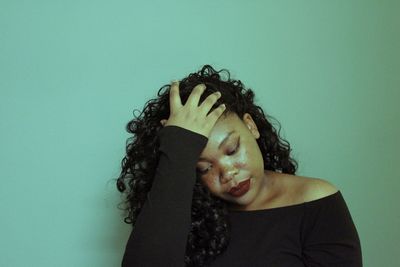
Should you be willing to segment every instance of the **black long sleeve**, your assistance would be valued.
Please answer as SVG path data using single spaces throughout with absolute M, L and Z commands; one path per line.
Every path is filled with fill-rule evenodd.
M 184 257 L 186 249 L 187 237 L 190 230 L 191 216 L 191 203 L 196 176 L 196 165 L 199 155 L 206 145 L 208 138 L 202 135 L 178 126 L 170 125 L 163 128 L 157 133 L 160 143 L 160 156 L 152 187 L 149 193 L 148 199 L 145 203 L 138 217 L 133 230 L 128 240 L 122 262 L 122 267 L 145 266 L 184 266 Z

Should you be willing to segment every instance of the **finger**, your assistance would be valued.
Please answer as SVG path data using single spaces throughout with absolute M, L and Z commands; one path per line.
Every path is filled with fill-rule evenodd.
M 182 106 L 181 100 L 179 92 L 179 81 L 172 81 L 170 89 L 169 101 L 170 105 L 171 113 L 175 112 L 174 111 Z
M 214 109 L 207 117 L 208 118 L 211 120 L 212 125 L 214 125 L 216 122 L 224 112 L 226 108 L 225 104 L 222 104 L 218 106 L 220 107 Z
M 192 91 L 188 98 L 186 103 L 187 103 L 192 107 L 198 107 L 199 100 L 204 91 L 205 91 L 206 87 L 204 84 L 199 84 L 195 86 Z
M 218 91 L 207 96 L 207 97 L 202 103 L 200 107 L 200 108 L 204 114 L 208 114 L 208 113 L 210 110 L 218 100 L 221 96 L 221 93 Z

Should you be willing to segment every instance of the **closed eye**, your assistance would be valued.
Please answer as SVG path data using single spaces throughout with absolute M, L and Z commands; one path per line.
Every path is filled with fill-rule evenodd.
M 240 146 L 240 145 L 239 141 L 238 144 L 234 150 L 229 152 L 228 151 L 228 155 L 232 155 L 236 153 Z
M 234 150 L 228 152 L 228 154 L 229 156 L 235 154 L 236 154 L 240 147 L 240 136 L 237 144 Z M 204 170 L 199 170 L 199 169 L 197 170 L 198 172 L 199 173 L 203 175 L 203 174 L 207 173 L 207 172 L 209 168 L 208 168 Z

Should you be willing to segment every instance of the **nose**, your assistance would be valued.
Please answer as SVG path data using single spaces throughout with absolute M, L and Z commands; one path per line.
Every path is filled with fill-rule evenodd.
M 227 171 L 223 170 L 222 169 L 221 178 L 221 183 L 227 183 L 229 182 L 238 174 L 238 170 L 236 169 L 232 169 Z

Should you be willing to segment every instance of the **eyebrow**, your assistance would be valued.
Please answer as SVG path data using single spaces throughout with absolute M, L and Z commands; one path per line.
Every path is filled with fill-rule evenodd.
M 235 133 L 235 130 L 233 130 L 229 132 L 225 137 L 221 143 L 219 144 L 218 149 L 220 149 L 224 143 L 228 140 L 233 133 Z M 206 160 L 205 158 L 201 157 L 199 157 L 198 161 L 205 160 Z

